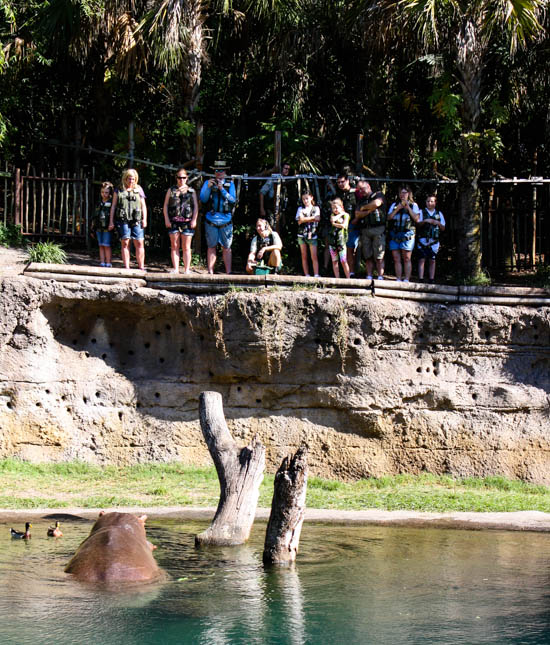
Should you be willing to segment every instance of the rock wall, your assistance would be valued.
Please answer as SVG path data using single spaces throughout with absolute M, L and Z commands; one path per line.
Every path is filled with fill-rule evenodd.
M 348 479 L 392 473 L 429 471 L 463 476 L 497 474 L 550 484 L 550 309 L 472 305 L 452 306 L 301 291 L 232 292 L 223 296 L 189 296 L 143 288 L 63 284 L 16 277 L 0 280 L 0 457 L 15 456 L 35 461 L 77 459 L 98 463 L 129 463 L 153 460 L 211 464 L 198 423 L 198 394 L 208 389 L 221 391 L 230 430 L 245 443 L 257 433 L 266 445 L 269 466 L 273 471 L 284 456 L 304 442 L 309 448 L 313 474 Z

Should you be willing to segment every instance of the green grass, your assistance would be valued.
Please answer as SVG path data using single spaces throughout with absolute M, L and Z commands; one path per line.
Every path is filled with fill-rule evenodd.
M 27 251 L 30 262 L 60 264 L 64 264 L 67 258 L 67 254 L 60 245 L 54 242 L 49 241 L 45 242 L 39 242 L 30 246 Z
M 14 459 L 0 460 L 0 509 L 66 508 L 71 507 L 98 508 L 124 506 L 217 506 L 219 486 L 215 469 L 184 466 L 176 463 L 166 464 L 145 464 L 123 467 L 108 466 L 100 467 L 78 462 L 35 465 Z M 531 510 L 550 512 L 550 488 L 496 476 L 479 479 L 473 478 L 458 479 L 445 475 L 422 474 L 389 476 L 361 480 L 354 482 L 342 482 L 310 477 L 308 484 L 307 507 L 346 510 L 384 509 L 388 510 L 447 511 L 474 511 L 485 512 Z M 261 487 L 259 506 L 270 507 L 273 488 L 273 475 L 266 475 Z

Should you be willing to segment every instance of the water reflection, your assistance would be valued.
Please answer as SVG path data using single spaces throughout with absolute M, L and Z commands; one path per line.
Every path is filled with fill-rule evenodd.
M 170 576 L 166 582 L 123 593 L 109 593 L 75 583 L 63 573 L 64 566 L 92 525 L 64 523 L 65 536 L 57 541 L 45 537 L 46 520 L 42 539 L 40 522 L 36 522 L 31 542 L 10 541 L 9 526 L 0 526 L 0 642 L 5 643 L 121 643 L 196 643 L 213 644 L 264 643 L 283 644 L 320 643 L 550 643 L 550 540 L 546 534 L 367 527 L 335 527 L 307 524 L 303 528 L 300 553 L 295 567 L 264 569 L 261 560 L 265 525 L 257 525 L 247 546 L 195 550 L 193 538 L 203 527 L 199 523 L 149 522 L 148 535 L 158 546 L 156 557 Z

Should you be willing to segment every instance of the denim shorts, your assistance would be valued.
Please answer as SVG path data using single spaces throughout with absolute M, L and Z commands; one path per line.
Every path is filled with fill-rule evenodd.
M 317 246 L 318 244 L 318 240 L 317 238 L 311 239 L 306 238 L 303 236 L 298 236 L 297 239 L 299 245 L 303 245 L 305 244 L 311 246 Z
M 98 243 L 99 246 L 110 247 L 111 245 L 111 232 L 109 231 L 98 231 L 100 230 L 96 231 L 96 235 Z
M 223 248 L 227 249 L 231 248 L 233 236 L 233 224 L 230 222 L 224 226 L 218 228 L 217 226 L 210 224 L 205 220 L 206 243 L 208 248 L 213 248 L 220 244 Z
M 390 251 L 396 250 L 400 250 L 411 251 L 414 249 L 415 241 L 415 234 L 409 237 L 401 236 L 390 236 L 389 247 Z
M 183 223 L 179 225 L 175 222 L 168 231 L 169 235 L 180 233 L 182 235 L 189 236 L 193 236 L 196 230 L 192 228 L 187 223 Z
M 361 233 L 361 229 L 360 229 L 355 226 L 350 224 L 348 228 L 348 237 L 346 245 L 347 247 L 352 249 L 357 250 Z
M 144 240 L 144 230 L 139 223 L 133 223 L 130 227 L 130 223 L 126 221 L 117 220 L 116 225 L 119 235 L 122 240 L 130 239 L 139 240 Z

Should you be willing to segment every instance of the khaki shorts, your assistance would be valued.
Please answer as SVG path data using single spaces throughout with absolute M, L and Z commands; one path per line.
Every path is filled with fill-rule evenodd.
M 363 258 L 368 259 L 372 257 L 378 260 L 383 259 L 385 251 L 386 240 L 385 231 L 385 225 L 375 227 L 362 229 L 361 235 Z

